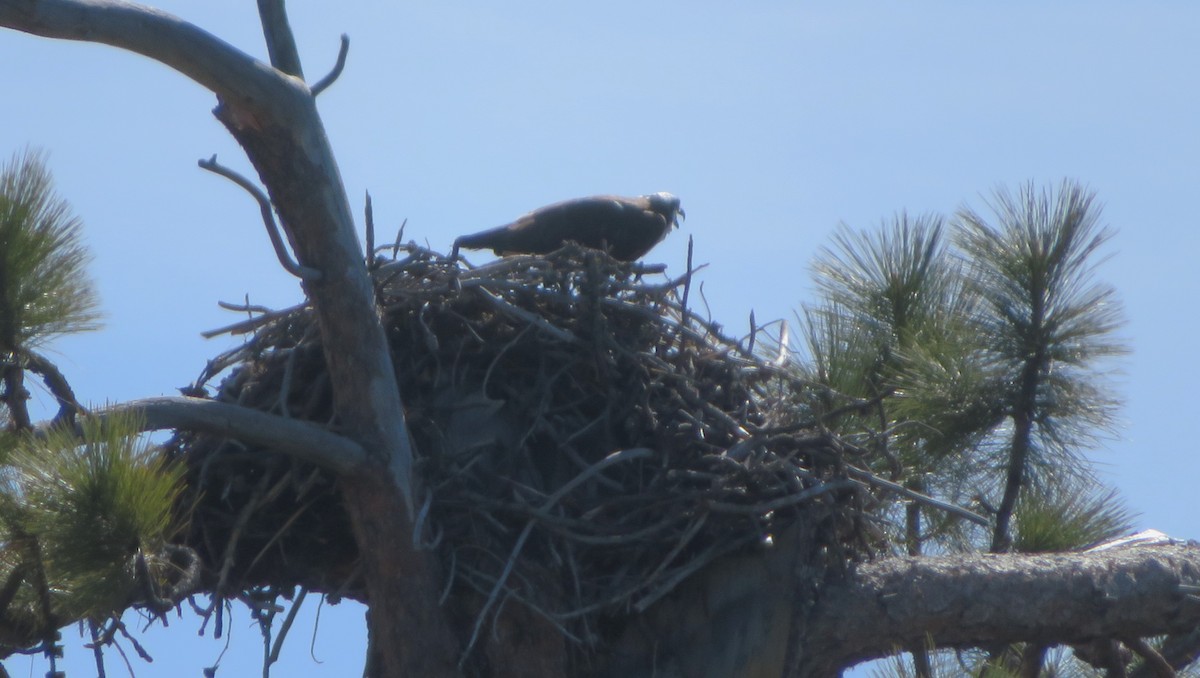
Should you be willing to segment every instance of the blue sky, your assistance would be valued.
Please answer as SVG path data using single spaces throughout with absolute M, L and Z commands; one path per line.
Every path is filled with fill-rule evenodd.
M 808 264 L 839 222 L 871 228 L 898 211 L 950 213 L 965 203 L 978 207 L 995 187 L 1075 178 L 1094 189 L 1116 234 L 1098 274 L 1117 288 L 1130 322 L 1121 332 L 1133 348 L 1117 383 L 1125 401 L 1119 438 L 1090 454 L 1140 517 L 1137 526 L 1200 539 L 1195 490 L 1200 464 L 1188 419 L 1197 375 L 1195 301 L 1200 294 L 1200 225 L 1194 200 L 1200 183 L 1199 5 L 1181 2 L 837 3 L 569 3 L 371 2 L 292 4 L 291 13 L 310 82 L 324 75 L 333 62 L 341 32 L 351 35 L 350 59 L 341 78 L 319 101 L 351 200 L 371 190 L 382 241 L 407 217 L 407 236 L 447 250 L 454 236 L 505 222 L 538 205 L 585 194 L 671 191 L 681 196 L 689 220 L 650 255 L 680 273 L 692 235 L 710 312 L 733 333 L 744 332 L 751 308 L 759 320 L 787 318 L 811 296 Z M 199 332 L 236 321 L 216 300 L 288 306 L 302 298 L 297 283 L 278 268 L 251 199 L 234 186 L 195 167 L 196 160 L 216 153 L 224 163 L 248 173 L 248 162 L 210 113 L 213 96 L 162 65 L 106 47 L 53 41 L 0 31 L 0 63 L 8 64 L 0 116 L 0 156 L 32 144 L 47 150 L 61 191 L 84 220 L 107 328 L 55 344 L 56 357 L 81 397 L 95 403 L 174 393 L 229 343 L 200 339 Z M 361 668 L 360 614 L 345 605 L 324 610 L 314 664 L 308 657 L 309 627 L 298 626 L 279 675 L 350 675 Z M 188 674 L 214 662 L 222 644 L 192 637 L 197 624 L 187 617 L 146 641 L 157 662 L 137 668 L 140 676 Z M 252 1 L 159 4 L 255 55 L 265 55 Z M 243 622 L 219 676 L 257 672 L 258 632 Z M 84 676 L 91 659 L 74 650 Z

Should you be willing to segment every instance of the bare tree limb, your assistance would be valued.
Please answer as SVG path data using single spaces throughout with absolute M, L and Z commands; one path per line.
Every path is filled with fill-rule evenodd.
M 75 414 L 85 410 L 77 401 L 75 395 L 67 379 L 53 363 L 43 355 L 30 351 L 23 355 L 29 370 L 39 375 L 49 391 L 59 403 L 59 411 L 55 418 L 56 421 L 64 421 L 73 424 Z
M 316 82 L 311 88 L 312 95 L 316 97 L 335 82 L 342 72 L 346 63 L 349 46 L 349 35 L 343 34 L 340 41 L 339 53 L 334 66 L 329 73 Z M 369 249 L 368 250 L 373 256 L 373 251 Z
M 100 417 L 129 413 L 139 413 L 144 419 L 143 430 L 182 429 L 223 436 L 272 449 L 341 473 L 357 472 L 368 460 L 362 447 L 353 441 L 310 422 L 282 417 L 227 403 L 198 398 L 179 396 L 173 397 L 165 396 L 135 400 L 93 412 Z
M 303 83 L 296 79 L 280 77 L 279 73 L 195 25 L 157 9 L 116 0 L 0 0 L 0 25 L 43 37 L 94 42 L 117 47 L 149 57 L 180 72 L 215 93 L 228 105 L 247 110 L 267 110 L 278 118 L 288 118 L 298 96 L 307 96 Z
M 990 521 L 986 518 L 963 507 L 931 497 L 893 482 L 880 478 L 869 472 L 853 466 L 847 466 L 847 475 L 869 484 L 888 490 L 912 500 L 946 512 L 986 527 L 990 525 Z
M 412 512 L 412 450 L 386 341 L 375 311 L 373 288 L 368 277 L 339 172 L 312 97 L 304 83 L 254 59 L 198 27 L 159 10 L 115 0 L 0 0 L 0 25 L 47 37 L 90 41 L 120 47 L 149 57 L 176 69 L 214 92 L 222 101 L 216 112 L 255 164 L 290 237 L 299 262 L 322 271 L 323 280 L 305 287 L 316 308 L 324 338 L 335 395 L 347 433 L 378 453 L 405 497 L 407 511 Z
M 1180 588 L 1200 580 L 1200 544 L 1117 549 L 1093 553 L 1067 553 L 1042 555 L 958 554 L 949 557 L 891 558 L 864 564 L 843 580 L 825 587 L 807 629 L 806 647 L 830 650 L 830 656 L 813 655 L 806 660 L 807 668 L 819 671 L 893 654 L 896 647 L 924 642 L 927 634 L 938 648 L 976 647 L 999 643 L 1083 644 L 1099 638 L 1138 638 L 1188 631 L 1200 624 L 1200 603 L 1189 600 Z
M 309 282 L 317 282 L 321 275 L 319 270 L 301 265 L 293 260 L 284 243 L 275 220 L 271 204 L 267 196 L 245 177 L 219 164 L 214 154 L 210 159 L 197 161 L 201 168 L 226 178 L 242 188 L 258 202 L 262 219 L 278 260 L 283 268 L 296 277 Z
M 303 79 L 304 78 L 299 54 L 287 16 L 284 0 L 257 0 L 258 9 L 270 60 L 273 66 L 284 73 Z
M 445 611 L 436 604 L 440 583 L 432 556 L 412 547 L 414 500 L 422 491 L 414 485 L 413 448 L 388 343 L 378 315 L 374 293 L 337 163 L 309 88 L 302 80 L 256 60 L 195 26 L 163 12 L 117 0 L 0 0 L 0 25 L 47 37 L 97 42 L 139 53 L 177 70 L 214 92 L 220 101 L 214 113 L 248 155 L 268 193 L 298 262 L 321 272 L 320 281 L 301 281 L 315 311 L 341 432 L 363 448 L 369 461 L 341 478 L 343 495 L 360 550 L 369 598 L 378 602 L 368 611 L 371 633 L 388 640 L 380 644 L 380 671 L 388 675 L 453 676 L 457 659 L 456 640 Z M 397 638 L 419 645 L 421 652 L 405 652 Z

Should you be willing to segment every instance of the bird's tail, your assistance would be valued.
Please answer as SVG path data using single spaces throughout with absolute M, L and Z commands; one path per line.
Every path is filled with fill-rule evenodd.
M 454 248 L 477 249 L 483 249 L 492 248 L 497 246 L 497 238 L 501 236 L 505 231 L 505 226 L 495 228 L 472 234 L 460 236 L 454 242 Z

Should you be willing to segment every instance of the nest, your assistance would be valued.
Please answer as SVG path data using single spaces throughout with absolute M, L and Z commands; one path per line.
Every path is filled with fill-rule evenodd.
M 847 478 L 841 443 L 812 422 L 808 387 L 781 358 L 780 343 L 757 329 L 740 342 L 724 337 L 720 327 L 688 310 L 692 272 L 671 280 L 659 268 L 616 262 L 603 253 L 571 246 L 549 255 L 509 257 L 475 269 L 411 244 L 397 249 L 391 261 L 377 261 L 373 271 L 427 500 L 419 528 L 445 563 L 447 596 L 473 624 L 473 637 L 506 601 L 521 601 L 584 647 L 604 641 L 606 621 L 647 609 L 693 575 L 725 555 L 760 547 L 795 521 L 805 521 L 816 548 L 836 564 L 862 553 L 861 486 Z M 176 445 L 190 467 L 194 506 L 191 541 L 211 565 L 218 594 L 283 589 L 296 585 L 347 596 L 361 597 L 354 546 L 336 491 L 335 477 L 280 454 L 203 436 L 189 436 Z M 214 398 L 337 427 L 319 336 L 307 307 L 260 315 L 230 330 L 254 332 L 247 344 L 211 362 L 195 389 L 226 373 Z

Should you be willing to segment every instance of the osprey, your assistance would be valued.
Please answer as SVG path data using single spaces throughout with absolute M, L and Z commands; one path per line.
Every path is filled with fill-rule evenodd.
M 508 224 L 473 234 L 459 237 L 454 244 L 455 257 L 459 248 L 476 249 L 492 249 L 497 255 L 514 254 L 544 254 L 557 250 L 569 242 L 607 251 L 613 258 L 623 261 L 634 261 L 646 254 L 685 216 L 679 198 L 666 191 L 637 197 L 598 196 L 568 200 L 537 209 Z

